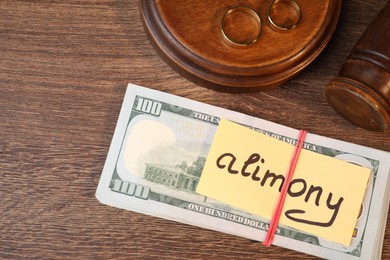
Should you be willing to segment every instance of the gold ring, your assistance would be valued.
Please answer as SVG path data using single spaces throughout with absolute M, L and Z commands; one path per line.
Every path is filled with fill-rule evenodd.
M 269 6 L 267 14 L 268 21 L 272 29 L 283 31 L 287 31 L 291 29 L 295 28 L 300 21 L 302 16 L 300 6 L 293 0 L 273 0 Z
M 221 23 L 221 30 L 223 38 L 227 43 L 234 46 L 243 47 L 247 47 L 257 42 L 260 36 L 261 32 L 261 20 L 258 14 L 252 9 L 248 7 L 242 6 L 233 7 L 228 10 L 223 17 Z

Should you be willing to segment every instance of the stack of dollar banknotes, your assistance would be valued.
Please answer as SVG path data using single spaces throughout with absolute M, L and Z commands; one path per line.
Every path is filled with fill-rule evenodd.
M 96 193 L 97 199 L 102 203 L 112 206 L 214 230 L 259 241 L 265 240 L 270 220 L 255 215 L 196 193 L 196 188 L 202 175 L 203 168 L 221 118 L 235 122 L 282 141 L 294 144 L 298 135 L 298 130 L 232 111 L 146 88 L 130 84 L 129 83 L 107 158 Z M 346 246 L 282 225 L 278 226 L 273 244 L 282 247 L 329 259 L 380 259 L 386 225 L 389 202 L 389 187 L 390 153 L 309 133 L 305 140 L 304 149 L 366 167 L 371 169 L 371 175 L 350 245 Z

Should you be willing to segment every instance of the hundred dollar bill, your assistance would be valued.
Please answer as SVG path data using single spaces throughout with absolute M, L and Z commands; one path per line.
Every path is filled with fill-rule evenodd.
M 298 130 L 239 113 L 135 85 L 129 84 L 126 93 L 113 138 L 96 193 L 97 199 L 102 203 L 113 206 L 243 237 L 253 240 L 264 241 L 270 221 L 196 193 L 196 188 L 219 122 L 223 118 L 242 124 L 262 133 L 291 144 L 295 144 Z M 279 246 L 328 259 L 380 259 L 389 203 L 389 187 L 390 153 L 312 134 L 308 134 L 303 148 L 373 169 L 350 246 L 346 247 L 283 225 L 278 226 L 273 244 Z

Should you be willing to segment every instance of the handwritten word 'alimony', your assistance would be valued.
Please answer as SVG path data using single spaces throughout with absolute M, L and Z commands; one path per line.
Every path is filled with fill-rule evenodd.
M 260 186 L 266 185 L 268 179 L 271 188 L 279 180 L 279 192 L 280 192 L 285 181 L 285 176 L 281 174 L 276 174 L 267 169 L 261 179 L 259 175 L 260 168 L 259 164 L 265 164 L 265 159 L 256 153 L 251 154 L 241 167 L 240 171 L 234 169 L 237 158 L 231 153 L 225 153 L 217 158 L 216 164 L 218 168 L 222 169 L 226 168 L 228 173 L 233 174 L 237 174 L 240 172 L 242 176 L 247 177 L 251 176 L 252 181 L 259 182 Z M 292 180 L 289 185 L 287 192 L 290 197 L 299 197 L 304 196 L 304 201 L 308 203 L 314 193 L 315 198 L 314 202 L 316 206 L 320 206 L 320 201 L 322 196 L 323 188 L 319 186 L 310 185 L 309 189 L 306 179 L 298 178 Z M 333 210 L 333 213 L 329 221 L 325 222 L 314 221 L 292 216 L 294 214 L 300 214 L 305 213 L 305 210 L 299 209 L 291 209 L 284 212 L 285 216 L 294 221 L 312 225 L 327 227 L 332 225 L 336 218 L 344 198 L 343 197 L 339 197 L 336 203 L 332 203 L 333 196 L 332 192 L 329 192 L 326 201 L 323 202 L 329 210 Z M 247 170 L 251 165 L 255 165 L 255 168 L 252 172 Z
M 285 178 L 294 148 L 294 146 L 224 119 L 221 119 L 196 191 L 201 194 L 239 208 L 267 219 L 271 218 Z M 311 151 L 302 149 L 292 180 L 289 185 L 286 199 L 279 223 L 346 245 L 350 244 L 352 236 L 370 174 L 370 169 L 358 166 Z

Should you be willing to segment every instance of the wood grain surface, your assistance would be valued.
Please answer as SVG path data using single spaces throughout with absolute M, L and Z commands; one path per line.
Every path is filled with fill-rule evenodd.
M 390 151 L 390 134 L 370 132 L 347 122 L 328 105 L 324 97 L 323 88 L 337 73 L 354 45 L 386 0 L 344 0 L 338 26 L 332 39 L 320 56 L 298 76 L 276 89 L 264 92 L 257 91 L 232 93 L 201 87 L 183 78 L 169 67 L 158 55 L 150 43 L 143 28 L 136 0 L 67 0 L 38 0 L 34 1 L 0 0 L 0 198 L 0 258 L 9 259 L 192 259 L 316 259 L 310 256 L 274 246 L 266 248 L 250 240 L 102 205 L 96 200 L 94 195 L 111 140 L 127 83 L 129 82 L 244 113 L 295 128 L 301 128 L 313 133 L 384 150 Z M 382 259 L 390 259 L 390 223 L 386 228 Z

